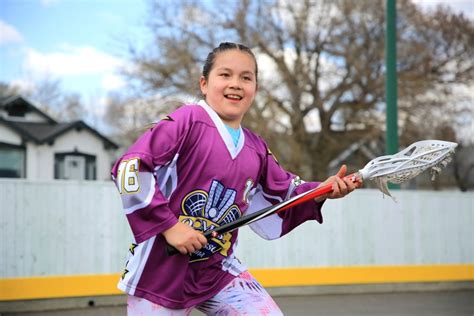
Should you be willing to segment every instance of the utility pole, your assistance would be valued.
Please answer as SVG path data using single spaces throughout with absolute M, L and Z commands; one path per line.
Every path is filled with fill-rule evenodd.
M 389 155 L 399 152 L 398 135 L 397 89 L 397 49 L 396 44 L 397 40 L 396 25 L 396 0 L 386 0 L 386 19 L 385 42 L 386 81 L 386 143 L 385 152 Z M 397 185 L 390 184 L 389 188 L 395 189 L 400 187 Z

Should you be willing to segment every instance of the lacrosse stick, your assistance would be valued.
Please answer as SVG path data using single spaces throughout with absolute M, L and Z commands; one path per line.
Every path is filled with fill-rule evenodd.
M 355 182 L 359 179 L 365 181 L 370 180 L 375 182 L 380 191 L 389 196 L 391 195 L 387 187 L 387 182 L 398 184 L 409 180 L 415 177 L 427 169 L 431 169 L 432 179 L 451 161 L 451 157 L 457 145 L 456 143 L 436 140 L 425 140 L 414 143 L 398 153 L 393 155 L 387 155 L 375 158 L 365 165 L 363 169 L 346 177 Z M 253 213 L 244 216 L 234 221 L 203 233 L 207 239 L 215 238 L 222 234 L 230 232 L 238 228 L 249 224 L 276 213 L 281 212 L 295 206 L 332 192 L 332 182 L 325 185 L 300 194 L 280 203 L 268 207 Z M 167 249 L 168 255 L 173 255 L 180 252 L 176 249 L 168 244 Z

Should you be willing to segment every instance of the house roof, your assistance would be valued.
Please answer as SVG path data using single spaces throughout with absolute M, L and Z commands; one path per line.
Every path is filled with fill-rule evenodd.
M 52 124 L 45 122 L 23 122 L 7 120 L 0 118 L 0 123 L 3 123 L 20 134 L 23 137 L 38 144 L 42 144 L 52 142 L 58 137 L 73 129 L 80 130 L 84 129 L 89 131 L 102 140 L 107 148 L 113 148 L 117 149 L 119 146 L 112 141 L 95 130 L 82 121 L 76 121 L 68 123 L 62 123 Z
M 31 111 L 36 113 L 42 117 L 47 121 L 51 123 L 57 123 L 57 121 L 48 115 L 37 106 L 32 101 L 25 97 L 21 95 L 0 95 L 0 109 L 5 109 L 3 110 L 10 111 L 16 109 L 20 111 Z
M 60 123 L 55 120 L 39 109 L 27 99 L 21 96 L 0 96 L 0 109 L 3 109 L 7 111 L 33 111 L 42 116 L 46 120 L 43 122 L 32 122 L 24 120 L 12 120 L 4 117 L 0 117 L 0 124 L 3 124 L 16 132 L 27 140 L 38 144 L 51 143 L 60 136 L 74 129 L 77 130 L 87 130 L 102 140 L 106 148 L 112 148 L 117 149 L 119 146 L 115 143 L 81 120 L 65 123 Z

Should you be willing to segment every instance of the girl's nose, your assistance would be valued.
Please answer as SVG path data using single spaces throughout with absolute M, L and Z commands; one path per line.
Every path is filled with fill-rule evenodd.
M 230 87 L 236 89 L 241 89 L 241 82 L 239 77 L 238 76 L 234 76 L 231 81 L 230 83 Z

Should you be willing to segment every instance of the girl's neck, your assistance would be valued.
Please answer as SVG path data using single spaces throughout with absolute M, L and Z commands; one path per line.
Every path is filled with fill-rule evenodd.
M 229 120 L 221 116 L 218 111 L 216 111 L 212 105 L 207 102 L 207 100 L 203 99 L 203 100 L 217 115 L 225 125 L 236 130 L 240 129 L 241 125 L 241 120 Z

